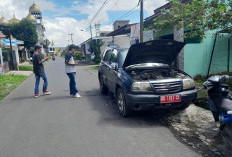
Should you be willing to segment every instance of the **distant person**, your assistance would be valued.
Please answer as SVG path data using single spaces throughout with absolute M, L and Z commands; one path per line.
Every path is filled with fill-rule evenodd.
M 91 60 L 92 62 L 95 58 L 94 51 L 91 55 Z
M 49 95 L 52 93 L 48 91 L 47 90 L 48 83 L 47 79 L 44 69 L 43 62 L 47 61 L 48 59 L 48 57 L 46 57 L 43 59 L 42 60 L 39 54 L 41 54 L 41 46 L 35 46 L 35 54 L 34 52 L 32 59 L 33 57 L 33 69 L 35 76 L 36 80 L 35 85 L 35 90 L 34 97 L 37 98 L 39 97 L 39 89 L 40 77 L 42 77 L 44 81 L 43 88 L 43 94 L 45 95 Z
M 76 85 L 75 77 L 76 73 L 76 67 L 74 67 L 78 64 L 74 62 L 73 54 L 76 50 L 78 47 L 73 44 L 69 46 L 68 51 L 66 54 L 65 59 L 65 71 L 68 76 L 70 80 L 69 86 L 70 88 L 70 95 L 75 98 L 79 98 L 81 97 L 78 92 Z

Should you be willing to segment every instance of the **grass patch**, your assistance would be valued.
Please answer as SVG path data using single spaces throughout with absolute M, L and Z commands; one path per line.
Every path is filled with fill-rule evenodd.
M 33 71 L 33 66 L 19 66 L 19 71 Z
M 96 70 L 100 69 L 99 68 L 99 66 L 92 66 L 89 68 Z
M 10 75 L 0 75 L 0 100 L 1 100 L 12 91 L 19 85 L 27 78 L 26 76 L 22 76 Z

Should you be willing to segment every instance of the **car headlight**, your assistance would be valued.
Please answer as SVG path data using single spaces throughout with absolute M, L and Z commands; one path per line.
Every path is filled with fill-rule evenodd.
M 195 87 L 195 83 L 193 79 L 183 79 L 183 89 L 195 88 L 193 87 Z
M 131 90 L 134 91 L 151 91 L 151 87 L 150 83 L 146 82 L 136 82 L 132 84 L 132 86 Z

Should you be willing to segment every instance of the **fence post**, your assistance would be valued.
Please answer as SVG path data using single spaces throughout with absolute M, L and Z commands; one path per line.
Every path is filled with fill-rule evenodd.
M 215 47 L 217 39 L 217 37 L 219 33 L 218 31 L 215 35 L 215 37 L 212 51 L 209 65 L 207 75 L 207 79 L 209 76 L 210 70 L 213 57 Z
M 231 71 L 230 70 L 230 41 L 231 41 L 229 37 L 228 42 L 228 63 L 227 72 Z

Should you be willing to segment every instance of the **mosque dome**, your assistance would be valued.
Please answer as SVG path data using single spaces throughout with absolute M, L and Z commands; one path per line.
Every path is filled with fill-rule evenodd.
M 19 23 L 20 21 L 20 20 L 16 18 L 15 14 L 14 14 L 12 19 L 8 21 L 10 22 L 8 23 Z
M 36 21 L 35 15 L 34 17 L 30 12 L 26 18 L 27 19 L 33 22 L 37 22 Z
M 35 13 L 40 13 L 40 8 L 35 4 L 33 4 L 29 9 L 30 12 L 32 13 L 37 12 Z
M 2 16 L 0 20 L 0 25 L 7 25 L 9 23 L 7 19 L 6 18 Z

